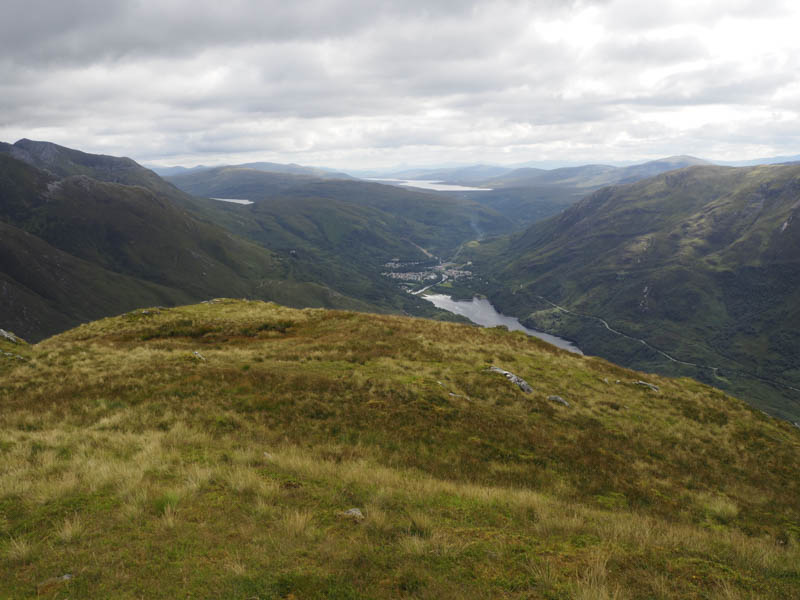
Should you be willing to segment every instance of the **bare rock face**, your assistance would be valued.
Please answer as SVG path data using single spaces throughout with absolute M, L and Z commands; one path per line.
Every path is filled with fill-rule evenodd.
M 564 405 L 564 406 L 569 407 L 569 403 L 560 396 L 556 395 L 551 395 L 547 397 L 548 401 L 549 401 Z
M 3 329 L 0 329 L 0 339 L 2 339 L 10 342 L 16 344 L 22 343 L 22 340 L 16 336 L 14 334 Z
M 500 367 L 493 366 L 489 368 L 489 371 L 502 374 L 513 383 L 517 385 L 523 392 L 528 393 L 532 393 L 533 389 L 525 380 L 518 376 L 508 371 L 498 368 Z

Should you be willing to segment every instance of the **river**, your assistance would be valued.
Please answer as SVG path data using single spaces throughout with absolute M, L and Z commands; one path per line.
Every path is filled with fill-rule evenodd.
M 521 331 L 531 336 L 536 337 L 570 352 L 582 355 L 582 351 L 572 343 L 556 336 L 525 327 L 521 324 L 517 318 L 507 316 L 498 312 L 488 299 L 475 297 L 471 301 L 463 300 L 455 300 L 445 294 L 431 294 L 421 297 L 433 303 L 436 307 L 465 317 L 474 323 L 485 327 L 504 326 L 513 331 Z

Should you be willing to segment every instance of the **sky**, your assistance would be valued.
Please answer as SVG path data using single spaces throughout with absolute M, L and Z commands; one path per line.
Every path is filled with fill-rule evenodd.
M 129 156 L 141 162 L 159 165 L 231 164 L 260 160 L 355 169 L 475 163 L 516 164 L 532 161 L 598 162 L 637 161 L 684 153 L 718 161 L 800 154 L 800 6 L 796 0 L 535 0 L 506 2 L 457 0 L 225 0 L 69 0 L 0 0 L 0 140 L 11 142 L 23 137 L 46 140 L 90 152 Z

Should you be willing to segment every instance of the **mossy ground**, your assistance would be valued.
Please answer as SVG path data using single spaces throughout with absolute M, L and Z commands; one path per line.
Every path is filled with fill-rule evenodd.
M 140 311 L 92 323 L 18 351 L 26 360 L 0 360 L 0 597 L 101 598 L 447 598 L 787 598 L 800 596 L 800 432 L 702 384 L 632 372 L 595 358 L 574 356 L 519 333 L 423 320 L 311 309 L 300 311 L 265 303 L 225 300 L 193 306 Z M 503 377 L 486 371 L 493 364 L 525 377 L 536 391 L 526 395 Z M 359 507 L 366 518 L 359 523 L 341 513 Z M 641 378 L 660 386 L 658 393 L 633 383 Z M 549 403 L 548 395 L 561 395 L 571 406 Z

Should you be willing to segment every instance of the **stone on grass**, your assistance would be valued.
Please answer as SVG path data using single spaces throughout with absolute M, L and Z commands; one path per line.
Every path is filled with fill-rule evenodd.
M 359 508 L 352 508 L 343 512 L 342 515 L 353 520 L 357 522 L 364 520 L 365 516 Z
M 647 388 L 657 392 L 659 391 L 659 387 L 655 385 L 641 380 L 638 380 L 634 382 L 635 385 L 639 385 Z
M 501 374 L 503 375 L 513 383 L 517 385 L 523 392 L 528 393 L 532 393 L 533 389 L 525 380 L 518 376 L 510 372 L 495 366 L 489 367 L 489 371 Z
M 558 403 L 568 407 L 570 406 L 569 403 L 560 396 L 556 395 L 550 395 L 547 399 L 552 402 Z

